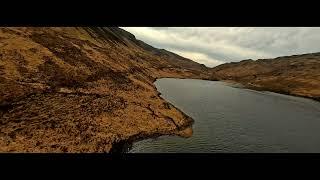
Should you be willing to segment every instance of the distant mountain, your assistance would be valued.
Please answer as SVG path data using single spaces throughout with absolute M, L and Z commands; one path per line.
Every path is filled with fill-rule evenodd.
M 310 53 L 312 54 L 307 54 L 288 56 L 280 57 L 272 59 L 246 60 L 239 62 L 226 63 L 218 66 L 211 69 L 213 76 L 219 80 L 229 80 L 241 83 L 250 88 L 260 90 L 264 90 L 299 96 L 308 97 L 313 99 L 320 100 L 320 53 Z

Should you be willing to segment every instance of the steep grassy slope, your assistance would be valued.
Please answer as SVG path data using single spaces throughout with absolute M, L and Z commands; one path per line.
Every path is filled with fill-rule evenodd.
M 0 151 L 7 152 L 110 152 L 113 145 L 124 140 L 166 134 L 190 135 L 190 126 L 193 120 L 162 99 L 157 92 L 153 83 L 156 78 L 167 77 L 190 78 L 198 78 L 205 79 L 210 77 L 206 67 L 172 53 L 154 48 L 138 40 L 131 34 L 119 28 L 67 28 L 63 27 L 49 28 L 27 28 L 22 27 L 18 28 L 0 28 Z

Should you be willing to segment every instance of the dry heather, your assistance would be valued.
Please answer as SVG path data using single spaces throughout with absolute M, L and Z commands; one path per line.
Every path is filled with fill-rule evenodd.
M 254 61 L 252 60 L 246 60 L 236 63 L 228 63 L 216 67 L 211 70 L 216 78 L 220 80 L 231 80 L 242 84 L 251 89 L 271 91 L 286 94 L 311 98 L 316 100 L 320 100 L 320 53 L 312 53 L 314 54 L 309 54 L 288 56 L 271 59 L 262 59 Z
M 167 134 L 191 133 L 186 129 L 193 123 L 192 119 L 162 99 L 153 84 L 156 78 L 167 77 L 192 78 L 210 78 L 205 67 L 192 61 L 167 52 L 153 48 L 136 39 L 132 34 L 118 28 L 22 28 L 0 28 L 0 152 L 110 152 L 114 144 L 127 140 L 134 140 L 139 138 Z

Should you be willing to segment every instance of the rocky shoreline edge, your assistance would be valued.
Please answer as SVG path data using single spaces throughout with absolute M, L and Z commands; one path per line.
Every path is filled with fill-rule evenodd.
M 260 91 L 271 92 L 286 95 L 297 97 L 299 97 L 313 100 L 319 102 L 320 102 L 320 97 L 316 97 L 310 96 L 300 95 L 289 92 L 291 91 L 278 90 L 274 89 L 271 87 L 263 87 L 255 86 L 254 84 L 242 83 L 234 81 L 227 80 L 223 80 L 220 82 L 224 82 L 228 84 L 233 87 L 238 88 L 242 88 L 249 89 L 257 91 Z
M 160 96 L 161 94 L 162 93 L 158 92 L 158 97 L 162 99 L 184 115 L 187 120 L 185 124 L 172 131 L 163 132 L 159 132 L 149 133 L 141 132 L 126 139 L 123 139 L 113 143 L 111 148 L 110 153 L 128 153 L 132 147 L 133 143 L 143 140 L 151 138 L 156 138 L 162 136 L 170 136 L 175 135 L 186 138 L 192 136 L 192 126 L 194 123 L 194 119 L 186 114 L 178 108 L 176 107 L 172 104 L 168 102 Z M 277 93 L 296 97 L 300 97 L 309 99 L 314 100 L 320 102 L 320 98 L 316 97 L 303 96 L 284 91 L 279 91 L 273 90 L 269 88 L 263 87 L 259 87 L 252 85 L 247 84 L 234 81 L 227 80 L 223 80 L 199 79 L 195 79 L 196 80 L 200 80 L 215 81 L 227 83 L 229 85 L 236 88 L 242 88 L 249 89 L 257 91 L 264 91 Z M 173 77 L 164 77 L 160 78 L 156 78 L 153 82 L 154 83 L 159 79 L 167 78 L 171 78 Z M 175 79 L 192 79 L 194 78 L 173 78 Z
M 181 113 L 184 117 L 184 124 L 179 126 L 180 125 L 174 124 L 176 125 L 176 129 L 170 131 L 166 131 L 146 132 L 140 132 L 137 134 L 128 137 L 124 139 L 120 139 L 112 143 L 112 146 L 109 152 L 109 153 L 113 154 L 128 153 L 132 147 L 133 143 L 143 140 L 153 138 L 157 138 L 161 136 L 178 136 L 183 138 L 187 138 L 192 136 L 193 130 L 192 131 L 192 126 L 194 123 L 194 119 L 176 107 L 172 104 L 161 97 L 161 94 L 157 89 L 154 84 L 158 79 L 168 78 L 172 78 L 174 77 L 160 77 L 162 78 L 157 78 L 153 79 L 152 83 L 154 87 L 157 91 L 157 97 L 161 99 L 167 103 L 173 108 Z M 190 79 L 188 78 L 174 78 L 176 79 Z M 197 80 L 201 80 L 203 79 L 199 79 Z

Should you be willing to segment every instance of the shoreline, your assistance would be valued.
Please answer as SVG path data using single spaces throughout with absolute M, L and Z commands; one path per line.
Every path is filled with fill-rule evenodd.
M 201 80 L 210 81 L 223 82 L 233 87 L 238 88 L 244 88 L 259 91 L 271 92 L 280 94 L 287 95 L 291 96 L 304 98 L 313 100 L 319 102 L 320 102 L 320 97 L 315 97 L 300 95 L 295 94 L 285 91 L 277 90 L 273 90 L 269 88 L 265 87 L 261 87 L 255 86 L 252 84 L 247 84 L 231 80 L 218 80 L 214 79 L 214 80 L 203 78 L 204 79 L 192 78 L 181 78 L 167 77 L 163 77 L 161 78 L 155 78 L 158 79 L 166 78 L 183 79 L 188 79 Z M 153 82 L 154 83 L 156 80 Z
M 234 86 L 232 87 L 241 88 L 250 89 L 252 90 L 264 92 L 271 92 L 285 95 L 289 95 L 290 96 L 304 98 L 312 100 L 319 102 L 320 102 L 320 97 L 315 97 L 300 95 L 292 93 L 286 91 L 278 90 L 273 90 L 267 87 L 262 87 L 254 86 L 254 84 L 248 84 L 240 83 L 235 81 L 229 80 L 221 80 L 221 82 L 225 82 L 232 85 L 233 84 Z
M 186 114 L 181 110 L 169 102 L 167 102 L 163 97 L 162 99 L 161 94 L 162 93 L 157 90 L 156 86 L 154 86 L 156 91 L 158 92 L 157 95 L 158 97 L 168 103 L 183 114 L 187 118 L 191 119 L 191 123 L 188 124 L 182 127 L 176 127 L 179 128 L 172 131 L 166 132 L 157 132 L 144 134 L 146 133 L 142 132 L 130 137 L 127 139 L 121 140 L 112 144 L 112 149 L 111 147 L 110 153 L 128 153 L 127 150 L 131 148 L 134 143 L 147 139 L 160 137 L 161 136 L 179 136 L 183 138 L 187 138 L 191 136 L 184 136 L 180 134 L 179 133 L 191 128 L 192 131 L 192 126 L 194 123 L 194 119 Z M 297 97 L 305 98 L 319 102 L 320 102 L 320 99 L 315 98 L 306 96 L 303 96 L 287 93 L 283 91 L 271 91 L 266 89 L 268 88 L 260 88 L 252 86 L 249 86 L 245 84 L 230 80 L 212 80 L 208 79 L 192 78 L 184 78 L 178 77 L 180 78 L 170 77 L 163 77 L 159 78 L 155 78 L 152 82 L 154 84 L 157 80 L 166 78 L 179 79 L 190 79 L 199 80 L 212 81 L 223 82 L 232 87 L 237 88 L 249 89 L 257 91 L 261 91 L 270 92 Z
M 168 78 L 181 79 L 191 79 L 189 78 L 182 78 L 166 77 L 163 77 L 159 78 L 154 78 L 152 82 L 153 86 L 157 92 L 157 97 L 169 104 L 176 110 L 180 112 L 184 117 L 186 124 L 179 126 L 176 125 L 176 129 L 170 131 L 156 132 L 147 133 L 145 132 L 139 132 L 139 133 L 124 139 L 112 143 L 109 153 L 115 154 L 122 153 L 129 153 L 129 149 L 132 147 L 133 143 L 147 139 L 160 137 L 161 136 L 178 136 L 182 138 L 187 138 L 192 136 L 192 127 L 194 123 L 194 119 L 172 104 L 161 97 L 161 92 L 159 92 L 157 88 L 154 84 L 158 79 Z

